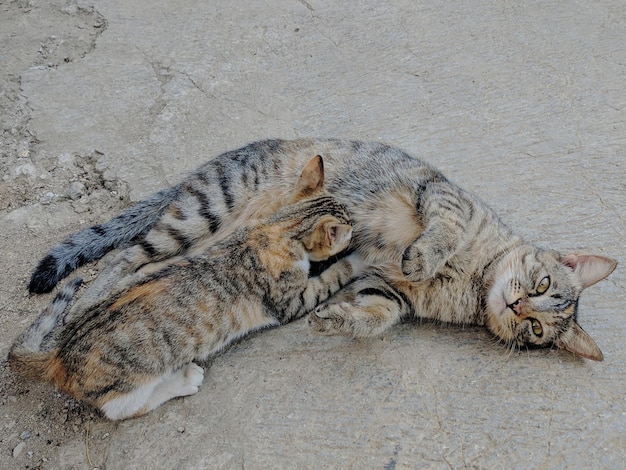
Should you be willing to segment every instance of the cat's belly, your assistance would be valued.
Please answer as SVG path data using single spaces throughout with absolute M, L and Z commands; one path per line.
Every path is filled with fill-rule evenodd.
M 354 221 L 354 229 L 353 236 L 361 251 L 372 262 L 400 262 L 405 249 L 409 246 L 420 236 L 424 229 L 416 209 L 415 204 L 408 196 L 399 192 L 387 192 L 373 197 L 361 205 L 347 207 Z

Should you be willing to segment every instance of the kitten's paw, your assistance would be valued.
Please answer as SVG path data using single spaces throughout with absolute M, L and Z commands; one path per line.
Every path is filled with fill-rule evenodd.
M 199 389 L 199 387 L 202 383 L 204 378 L 204 369 L 200 366 L 192 362 L 182 367 L 183 386 L 184 390 L 188 392 L 184 395 L 189 395 L 197 393 Z
M 409 281 L 420 282 L 432 278 L 435 274 L 439 266 L 434 263 L 430 259 L 430 262 L 422 251 L 414 245 L 410 245 L 404 252 L 401 265 L 403 273 Z
M 357 252 L 354 252 L 346 257 L 345 260 L 350 263 L 352 271 L 352 277 L 355 277 L 361 274 L 368 265 L 367 261 Z
M 346 335 L 350 334 L 347 327 L 346 319 L 349 311 L 353 305 L 345 301 L 340 303 L 324 304 L 318 307 L 309 314 L 308 323 L 311 329 L 318 334 L 327 335 Z

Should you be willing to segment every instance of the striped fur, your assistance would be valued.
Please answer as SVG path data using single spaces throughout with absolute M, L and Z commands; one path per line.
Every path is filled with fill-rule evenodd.
M 513 234 L 482 201 L 451 182 L 435 168 L 397 149 L 383 144 L 353 141 L 300 139 L 294 141 L 270 140 L 255 143 L 209 160 L 174 189 L 176 193 L 165 210 L 156 210 L 153 203 L 140 210 L 133 208 L 121 216 L 131 219 L 140 211 L 145 222 L 145 229 L 134 244 L 120 255 L 109 272 L 100 276 L 84 297 L 83 305 L 125 284 L 125 278 L 147 263 L 206 248 L 239 228 L 276 210 L 287 200 L 291 183 L 309 155 L 324 154 L 328 189 L 345 204 L 354 221 L 353 245 L 372 267 L 366 273 L 321 307 L 310 319 L 313 328 L 321 333 L 365 336 L 379 333 L 405 317 L 429 318 L 446 322 L 484 325 L 507 344 L 518 345 L 560 346 L 584 357 L 601 359 L 597 346 L 577 325 L 570 305 L 577 303 L 582 288 L 592 284 L 580 281 L 585 277 L 596 282 L 609 274 L 615 267 L 614 260 L 599 256 L 562 256 L 534 247 Z M 509 283 L 502 280 L 514 277 L 513 285 L 525 279 L 528 286 L 518 291 L 519 299 L 533 298 L 529 272 L 520 274 L 519 264 L 527 251 L 535 254 L 537 264 L 556 280 L 548 294 L 567 299 L 548 308 L 528 300 L 524 309 L 537 308 L 536 317 L 510 314 L 516 310 L 492 304 L 493 299 L 509 298 L 500 291 Z M 47 258 L 55 269 L 34 271 L 33 279 L 40 279 L 39 285 L 52 286 L 75 265 L 77 248 L 61 244 Z M 97 237 L 88 230 L 78 233 L 100 246 L 98 253 L 106 252 L 109 240 L 124 237 L 120 230 L 113 227 L 110 232 Z M 532 320 L 544 321 L 542 337 L 532 337 Z M 570 320 L 559 321 L 564 316 Z
M 342 204 L 323 190 L 323 167 L 321 157 L 316 157 L 305 167 L 288 203 L 263 222 L 238 230 L 220 242 L 193 256 L 180 257 L 136 275 L 134 282 L 104 301 L 96 303 L 65 321 L 67 306 L 80 281 L 75 281 L 61 291 L 52 303 L 16 341 L 9 352 L 9 362 L 13 368 L 28 376 L 45 380 L 78 399 L 97 407 L 110 419 L 121 419 L 142 415 L 170 399 L 195 393 L 203 378 L 203 369 L 192 362 L 204 360 L 233 341 L 256 330 L 285 323 L 306 313 L 340 289 L 353 275 L 358 274 L 361 263 L 356 255 L 346 256 L 315 277 L 309 277 L 310 261 L 328 260 L 349 246 L 352 229 L 347 212 Z
M 163 212 L 179 196 L 179 187 L 174 187 L 159 192 L 150 198 L 137 204 L 129 210 L 105 223 L 97 225 L 71 235 L 40 261 L 30 280 L 29 289 L 30 293 L 42 293 L 51 291 L 59 281 L 78 267 L 91 261 L 99 259 L 110 250 L 127 245 L 154 225 Z

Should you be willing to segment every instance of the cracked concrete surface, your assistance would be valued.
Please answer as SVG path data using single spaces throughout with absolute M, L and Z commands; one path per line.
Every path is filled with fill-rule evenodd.
M 616 273 L 582 295 L 579 320 L 606 354 L 603 364 L 580 360 L 558 351 L 507 352 L 481 329 L 405 323 L 376 339 L 319 338 L 309 333 L 304 322 L 259 334 L 234 346 L 211 362 L 199 394 L 169 403 L 147 417 L 114 424 L 49 388 L 15 377 L 2 362 L 0 389 L 0 468 L 396 468 L 623 468 L 626 455 L 624 266 L 626 195 L 625 139 L 626 8 L 621 0 L 544 2 L 324 1 L 211 2 L 54 0 L 0 0 L 0 114 L 1 118 L 0 255 L 4 269 L 0 276 L 0 349 L 4 357 L 14 338 L 51 298 L 26 296 L 27 279 L 39 258 L 70 232 L 111 217 L 130 203 L 176 181 L 209 157 L 260 138 L 320 136 L 384 140 L 432 162 L 461 185 L 482 195 L 520 235 L 560 250 L 585 249 L 618 258 Z M 81 270 L 87 280 L 97 273 L 98 265 Z

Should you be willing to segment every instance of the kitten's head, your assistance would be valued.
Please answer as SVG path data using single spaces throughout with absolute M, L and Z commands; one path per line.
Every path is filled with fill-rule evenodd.
M 318 155 L 309 161 L 302 171 L 301 175 L 292 193 L 290 204 L 279 212 L 285 216 L 294 220 L 297 226 L 297 238 L 301 240 L 311 261 L 323 261 L 347 248 L 350 244 L 352 233 L 351 221 L 345 206 L 336 198 L 324 190 L 324 167 L 322 157 Z
M 596 344 L 576 322 L 577 309 L 579 296 L 582 290 L 608 276 L 615 269 L 616 261 L 603 256 L 572 254 L 563 257 L 554 251 L 544 250 L 529 246 L 522 246 L 505 255 L 495 268 L 495 277 L 489 292 L 487 302 L 487 327 L 500 338 L 508 343 L 520 346 L 550 347 L 555 345 L 583 357 L 599 361 L 603 359 L 602 353 Z

